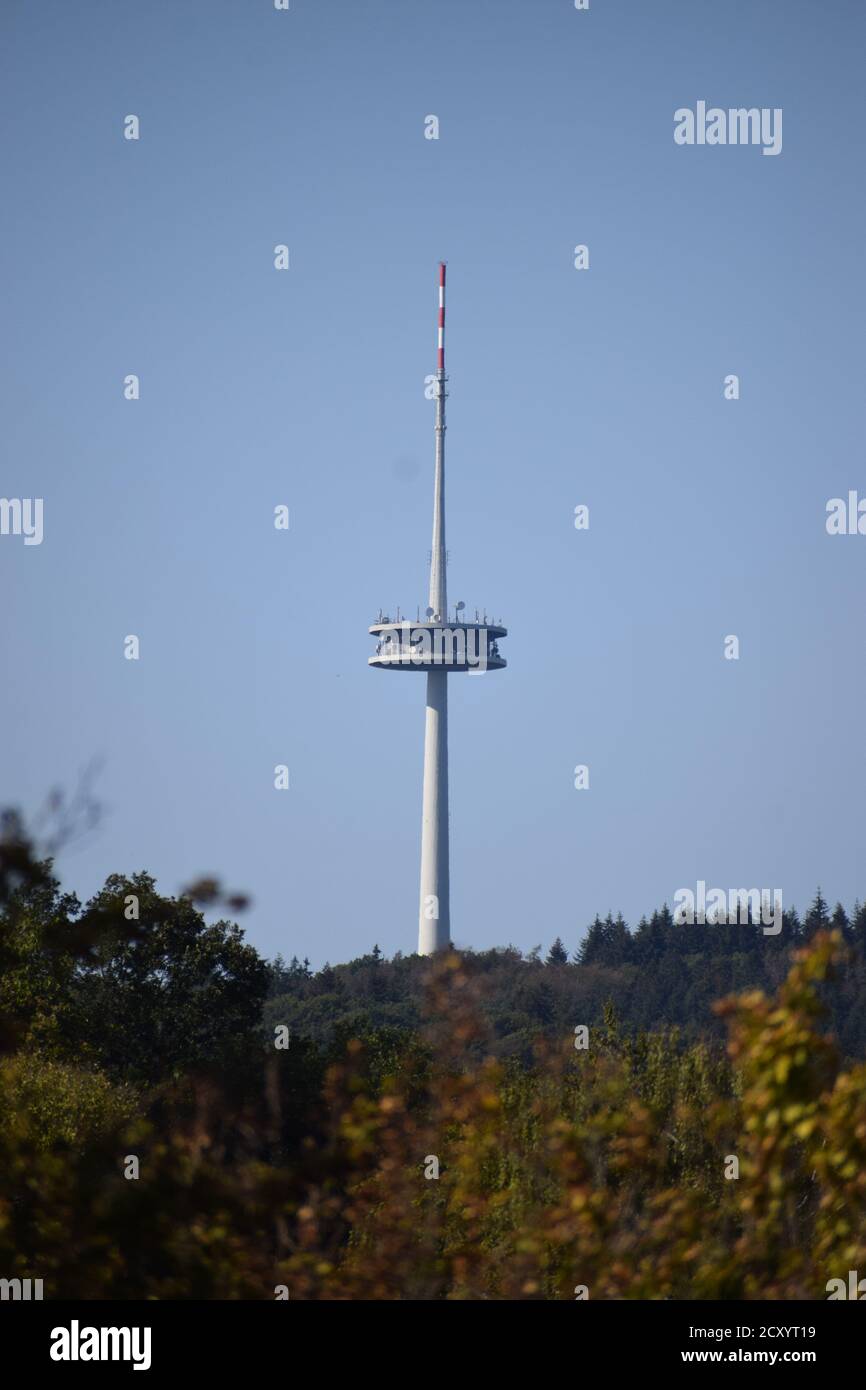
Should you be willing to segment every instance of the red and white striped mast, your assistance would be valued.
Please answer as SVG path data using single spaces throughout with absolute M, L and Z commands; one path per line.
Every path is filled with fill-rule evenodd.
M 435 461 L 433 529 L 432 537 L 429 605 L 433 612 L 434 620 L 447 624 L 447 601 L 444 496 L 444 456 L 446 380 L 445 369 L 445 305 L 446 263 L 439 263 L 439 292 L 435 437 L 436 444 Z

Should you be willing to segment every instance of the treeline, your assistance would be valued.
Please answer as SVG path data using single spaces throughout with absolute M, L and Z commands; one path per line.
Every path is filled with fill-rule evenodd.
M 547 951 L 448 952 L 433 961 L 383 957 L 380 951 L 315 973 L 303 962 L 263 962 L 232 919 L 243 904 L 206 880 L 176 898 L 160 895 L 150 875 L 113 876 L 88 904 L 64 892 L 14 817 L 5 817 L 0 836 L 0 1266 L 6 1279 L 42 1278 L 46 1298 L 181 1299 L 574 1299 L 576 1289 L 595 1299 L 824 1299 L 828 1282 L 866 1265 L 866 1064 L 849 1064 L 831 1037 L 822 998 L 838 1011 L 845 991 L 861 989 L 863 963 L 858 914 L 824 930 L 822 899 L 790 939 L 722 936 L 704 961 L 726 978 L 741 972 L 750 988 L 674 1027 L 686 979 L 696 981 L 701 951 L 687 951 L 664 910 L 625 940 L 620 924 L 594 924 L 575 962 L 558 941 Z M 597 951 L 642 949 L 654 942 L 652 963 L 590 959 Z M 650 1029 L 640 1025 L 640 991 L 658 987 Z M 778 978 L 770 993 L 753 988 L 760 971 Z M 228 914 L 209 923 L 204 908 Z
M 677 926 L 667 905 L 642 919 L 632 932 L 621 916 L 596 917 L 573 952 L 557 937 L 545 954 L 540 945 L 525 955 L 512 946 L 484 952 L 461 951 L 465 970 L 484 984 L 482 1009 L 491 1030 L 491 1046 L 495 1056 L 530 1058 L 537 1037 L 562 1038 L 578 1024 L 599 1024 L 611 1009 L 621 1029 L 630 1033 L 676 1028 L 684 1041 L 724 1039 L 724 1025 L 712 1011 L 714 1000 L 749 987 L 775 991 L 785 977 L 794 951 L 809 944 L 820 931 L 835 930 L 851 952 L 845 973 L 820 991 L 846 1056 L 866 1057 L 866 908 L 856 904 L 849 915 L 839 903 L 832 911 L 819 890 L 802 919 L 795 910 L 784 912 L 781 932 L 767 935 L 760 923 Z M 349 1033 L 368 1034 L 381 1028 L 414 1032 L 420 1025 L 426 963 L 416 956 L 387 958 L 377 948 L 350 962 L 313 971 L 307 961 L 276 959 L 271 965 L 264 1017 L 266 1035 L 281 1023 L 297 1034 L 324 1044 Z

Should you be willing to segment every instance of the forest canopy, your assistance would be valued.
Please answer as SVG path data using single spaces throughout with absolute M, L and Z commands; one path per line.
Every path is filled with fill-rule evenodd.
M 678 927 L 665 906 L 630 929 L 619 917 L 596 918 L 581 940 L 557 937 L 546 950 L 450 951 L 431 961 L 372 950 L 355 960 L 314 971 L 306 960 L 262 960 L 233 919 L 243 905 L 209 880 L 176 897 L 164 897 L 148 874 L 113 875 L 87 904 L 64 891 L 14 816 L 6 816 L 0 848 L 0 1262 L 8 1278 L 42 1277 L 47 1298 L 556 1299 L 824 1299 L 831 1282 L 866 1264 L 866 1067 L 863 1063 L 866 921 L 861 907 L 830 909 L 820 892 L 802 918 L 786 912 L 782 933 L 766 936 L 758 926 Z

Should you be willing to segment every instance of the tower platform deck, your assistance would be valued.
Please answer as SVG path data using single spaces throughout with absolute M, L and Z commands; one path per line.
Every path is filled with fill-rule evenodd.
M 414 671 L 440 669 L 456 673 L 474 671 L 503 669 L 507 663 L 498 651 L 498 639 L 507 636 L 507 630 L 502 624 L 482 623 L 439 623 L 429 620 L 414 622 L 402 619 L 398 621 L 382 621 L 369 626 L 370 634 L 378 638 L 376 653 L 368 659 L 368 665 L 376 668 Z

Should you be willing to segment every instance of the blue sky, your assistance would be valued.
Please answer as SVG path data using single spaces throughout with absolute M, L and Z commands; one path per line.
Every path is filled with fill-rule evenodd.
M 448 260 L 448 596 L 503 616 L 507 672 L 450 680 L 452 931 L 461 945 L 576 943 L 594 913 L 621 909 L 630 922 L 695 881 L 782 889 L 785 904 L 804 905 L 819 882 L 833 900 L 866 895 L 862 831 L 865 537 L 826 535 L 826 501 L 866 487 L 863 459 L 863 6 L 850 2 L 597 0 L 582 14 L 568 0 L 294 1 L 286 14 L 266 0 L 7 2 L 2 15 L 3 240 L 9 282 L 2 373 L 2 496 L 44 498 L 44 543 L 0 536 L 3 800 L 32 815 L 54 786 L 70 791 L 94 758 L 103 824 L 59 859 L 62 881 L 85 897 L 112 871 L 150 870 L 168 893 L 208 870 L 255 899 L 243 925 L 260 951 L 340 961 L 371 948 L 411 951 L 416 943 L 424 680 L 367 670 L 376 610 L 425 605 L 432 497 L 433 411 L 423 380 L 433 370 L 437 260 Z M 784 149 L 676 146 L 673 111 L 696 103 L 783 108 Z M 290 766 L 290 791 L 273 790 L 274 764 Z M 273 530 L 273 507 L 290 506 L 291 531 Z M 140 141 L 122 139 L 126 114 L 141 117 Z M 291 270 L 274 271 L 275 244 L 290 246 Z M 123 399 L 126 374 L 140 375 L 141 400 Z M 574 791 L 575 764 L 590 766 L 590 790 Z M 590 270 L 573 269 L 575 244 L 590 246 Z M 139 635 L 141 660 L 124 660 L 123 638 Z M 723 399 L 726 374 L 740 375 L 740 400 Z M 728 633 L 740 636 L 740 661 L 722 658 Z M 590 530 L 574 531 L 576 504 L 590 506 Z M 439 116 L 440 139 L 424 139 L 426 115 Z

